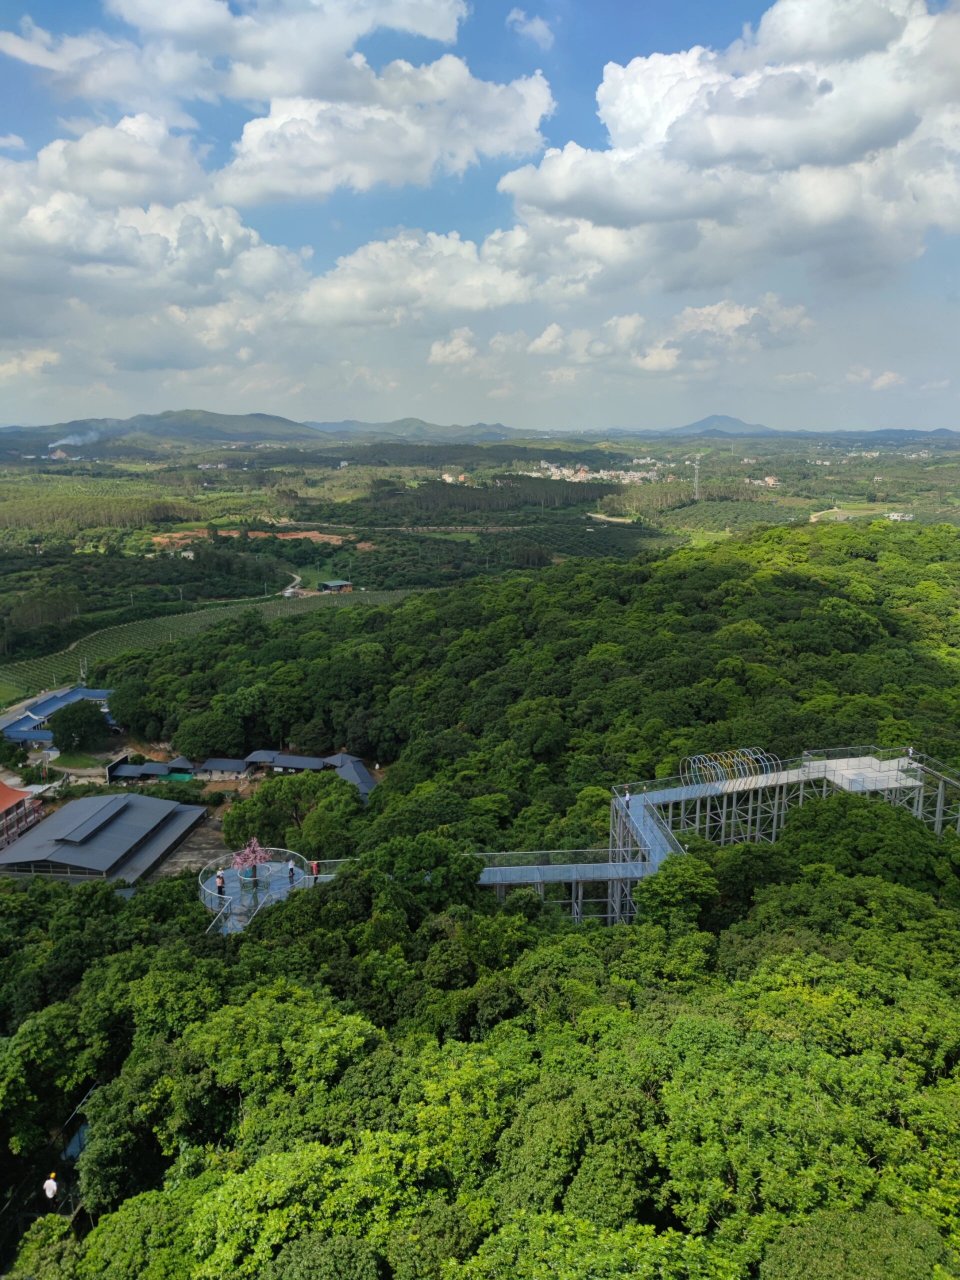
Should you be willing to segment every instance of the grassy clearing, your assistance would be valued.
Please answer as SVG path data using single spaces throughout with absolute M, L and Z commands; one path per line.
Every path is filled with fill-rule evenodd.
M 882 503 L 854 502 L 846 502 L 842 505 L 811 514 L 810 522 L 833 521 L 841 521 L 849 519 L 862 519 L 868 517 L 879 518 L 892 509 L 896 510 L 911 511 L 911 504 L 886 502 Z
M 90 666 L 125 652 L 152 648 L 197 634 L 252 609 L 271 619 L 298 615 L 318 609 L 393 603 L 410 594 L 409 590 L 392 590 L 286 599 L 277 597 L 247 600 L 226 606 L 120 625 L 93 632 L 76 643 L 74 647 L 38 658 L 24 660 L 0 666 L 0 685 L 6 705 L 39 691 L 77 682 L 80 677 L 80 662 L 85 659 Z
M 5 679 L 0 679 L 0 705 L 4 706 L 8 706 L 20 700 L 24 695 L 22 686 L 18 684 Z
M 730 530 L 684 529 L 683 533 L 689 546 L 701 547 L 725 540 L 730 537 Z
M 52 762 L 54 767 L 64 769 L 90 769 L 104 766 L 104 760 L 89 754 L 80 752 L 73 752 L 69 753 L 62 753 Z

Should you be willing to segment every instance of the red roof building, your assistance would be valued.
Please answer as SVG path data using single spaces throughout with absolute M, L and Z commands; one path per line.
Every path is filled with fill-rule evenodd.
M 5 847 L 42 818 L 42 804 L 38 796 L 33 793 L 12 788 L 0 781 L 0 849 Z

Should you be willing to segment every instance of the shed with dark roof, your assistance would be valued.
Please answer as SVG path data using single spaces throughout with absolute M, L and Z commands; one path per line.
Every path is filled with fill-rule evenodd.
M 249 767 L 246 761 L 242 759 L 213 757 L 206 760 L 195 768 L 196 776 L 206 775 L 210 777 L 217 775 L 223 775 L 237 777 L 245 774 Z
M 251 753 L 245 758 L 248 767 L 272 768 L 276 771 L 305 772 L 319 772 L 329 768 L 335 770 L 340 777 L 356 786 L 365 800 L 376 785 L 376 780 L 358 757 L 342 752 L 325 757 L 305 756 L 263 749 Z

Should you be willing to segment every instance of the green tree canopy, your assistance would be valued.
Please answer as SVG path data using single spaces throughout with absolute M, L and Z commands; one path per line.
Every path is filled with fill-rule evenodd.
M 67 753 L 79 750 L 96 749 L 103 745 L 107 735 L 107 727 L 103 712 L 94 701 L 82 699 L 65 706 L 51 716 L 49 722 L 54 744 L 61 751 Z

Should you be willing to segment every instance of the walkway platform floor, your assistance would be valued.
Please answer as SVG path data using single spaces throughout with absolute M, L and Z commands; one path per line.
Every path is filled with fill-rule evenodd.
M 672 780 L 662 788 L 650 787 L 630 796 L 631 817 L 635 806 L 653 805 L 658 806 L 674 802 L 805 782 L 827 781 L 838 788 L 850 792 L 880 792 L 922 785 L 919 773 L 912 760 L 905 756 L 884 762 L 873 756 L 859 756 L 825 760 L 812 760 L 773 772 L 718 782 L 687 784 Z
M 242 931 L 258 911 L 271 904 L 285 899 L 293 892 L 334 878 L 328 875 L 313 877 L 297 867 L 291 882 L 286 864 L 270 862 L 260 865 L 256 881 L 228 866 L 224 866 L 225 892 L 219 904 L 231 907 L 221 920 L 220 927 L 224 933 Z M 214 903 L 218 896 L 215 872 L 203 880 L 202 887 L 207 905 L 212 911 L 217 909 Z

